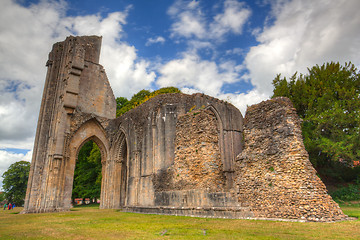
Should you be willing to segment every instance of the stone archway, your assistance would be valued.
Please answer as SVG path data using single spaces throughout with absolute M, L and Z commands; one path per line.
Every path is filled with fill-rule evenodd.
M 106 190 L 104 183 L 106 180 L 106 176 L 104 176 L 105 171 L 104 166 L 107 160 L 109 149 L 109 145 L 104 131 L 101 125 L 94 119 L 92 119 L 83 124 L 75 133 L 72 137 L 68 145 L 68 159 L 65 165 L 64 183 L 63 194 L 64 208 L 68 210 L 71 206 L 71 197 L 72 193 L 73 185 L 74 172 L 77 158 L 79 151 L 85 142 L 91 140 L 95 142 L 98 146 L 100 150 L 101 154 L 102 166 L 102 175 L 103 173 L 101 188 L 101 194 L 100 198 L 102 199 L 105 194 Z

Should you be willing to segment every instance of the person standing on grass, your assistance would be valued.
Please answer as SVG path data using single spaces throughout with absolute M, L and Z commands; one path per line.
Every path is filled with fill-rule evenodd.
M 6 203 L 4 205 L 3 211 L 4 210 L 8 207 Z
M 16 207 L 14 202 L 12 205 L 12 209 L 14 209 Z
M 10 202 L 8 205 L 8 210 L 11 210 L 12 208 L 12 204 Z

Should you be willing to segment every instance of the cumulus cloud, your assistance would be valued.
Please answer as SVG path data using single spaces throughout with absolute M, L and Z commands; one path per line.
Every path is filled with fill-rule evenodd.
M 181 58 L 170 61 L 163 65 L 159 70 L 160 75 L 157 81 L 157 84 L 162 87 L 169 86 L 177 86 L 181 88 L 189 88 L 196 89 L 201 92 L 214 96 L 217 96 L 220 92 L 221 88 L 224 83 L 232 83 L 239 80 L 242 66 L 237 65 L 233 62 L 229 61 L 218 64 L 213 61 L 204 60 L 194 53 L 185 53 Z
M 186 38 L 192 37 L 203 38 L 206 33 L 206 25 L 204 17 L 199 6 L 199 2 L 195 1 L 188 1 L 178 0 L 169 8 L 168 13 L 175 21 L 171 27 L 172 32 L 171 37 L 177 36 L 188 37 Z
M 212 21 L 207 21 L 200 5 L 200 2 L 194 1 L 177 0 L 168 10 L 168 14 L 175 20 L 171 29 L 172 32 L 171 37 L 179 37 L 203 39 L 210 39 L 219 41 L 223 41 L 223 36 L 228 33 L 241 34 L 244 25 L 250 16 L 251 12 L 244 3 L 239 2 L 235 0 L 228 0 L 224 1 L 222 12 L 215 15 Z
M 352 61 L 355 65 L 360 65 L 360 31 L 358 31 L 360 24 L 360 18 L 357 12 L 360 7 L 360 2 L 355 0 L 351 1 L 302 1 L 274 1 L 272 7 L 272 14 L 275 19 L 273 25 L 265 27 L 262 32 L 257 34 L 258 45 L 251 48 L 245 59 L 245 64 L 249 71 L 249 77 L 253 85 L 261 92 L 270 95 L 272 91 L 271 81 L 279 72 L 285 76 L 289 76 L 296 72 L 307 73 L 306 69 L 316 64 L 322 64 L 328 61 L 340 61 L 342 64 L 347 61 Z
M 245 3 L 242 3 L 235 0 L 226 0 L 224 3 L 224 12 L 216 15 L 213 22 L 211 23 L 209 27 L 211 31 L 211 34 L 213 37 L 220 38 L 227 33 L 230 32 L 237 34 L 241 34 L 243 29 L 244 25 L 248 19 L 250 17 L 251 13 L 250 9 L 246 8 Z
M 246 112 L 247 107 L 260 102 L 268 98 L 268 95 L 264 93 L 260 92 L 256 89 L 254 89 L 246 93 L 233 93 L 219 94 L 217 97 L 223 100 L 225 100 L 231 103 L 239 109 L 243 115 L 244 117 Z
M 155 43 L 159 43 L 163 44 L 165 42 L 165 38 L 161 36 L 159 36 L 155 38 L 149 38 L 146 43 L 146 44 L 144 45 L 149 46 Z

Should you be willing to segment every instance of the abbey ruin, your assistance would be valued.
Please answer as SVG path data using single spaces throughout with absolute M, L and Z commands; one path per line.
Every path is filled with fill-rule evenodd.
M 54 44 L 47 63 L 48 68 L 38 123 L 25 203 L 24 214 L 70 210 L 75 165 L 78 153 L 83 144 L 92 139 L 101 149 L 102 169 L 101 208 L 121 209 L 132 212 L 227 218 L 278 219 L 305 221 L 336 221 L 348 218 L 328 194 L 325 186 L 317 176 L 303 144 L 300 121 L 290 101 L 285 98 L 276 98 L 249 107 L 244 119 L 238 109 L 228 103 L 203 94 L 190 95 L 177 93 L 160 95 L 151 99 L 116 119 L 116 101 L 103 68 L 99 63 L 101 37 L 94 36 L 74 37 L 70 36 L 65 41 Z

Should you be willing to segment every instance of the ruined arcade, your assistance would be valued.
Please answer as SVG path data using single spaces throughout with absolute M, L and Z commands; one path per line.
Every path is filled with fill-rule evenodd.
M 38 123 L 24 209 L 25 213 L 65 211 L 70 209 L 74 172 L 78 152 L 86 141 L 92 140 L 100 147 L 102 163 L 101 208 L 121 209 L 134 212 L 211 217 L 271 219 L 287 219 L 309 221 L 333 221 L 347 219 L 339 207 L 330 197 L 310 162 L 302 141 L 300 121 L 290 101 L 285 98 L 277 98 L 249 107 L 244 120 L 238 109 L 226 102 L 201 94 L 188 95 L 177 93 L 160 95 L 151 99 L 116 119 L 116 101 L 103 68 L 99 63 L 101 37 L 93 36 L 68 37 L 65 41 L 54 44 L 47 63 L 48 68 Z

